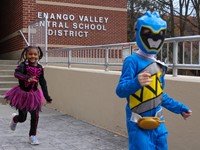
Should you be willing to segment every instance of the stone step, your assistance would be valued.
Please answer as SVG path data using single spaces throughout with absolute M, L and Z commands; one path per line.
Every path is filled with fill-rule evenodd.
M 0 76 L 3 75 L 12 75 L 14 78 L 14 70 L 0 70 Z
M 18 60 L 0 60 L 0 103 L 2 104 L 6 104 L 6 102 L 4 98 L 3 99 L 3 94 L 8 90 L 12 88 L 14 86 L 18 84 L 18 82 L 16 78 L 14 76 L 14 71 L 16 67 L 17 63 Z
M 4 65 L 0 64 L 0 71 L 3 70 L 13 70 L 13 72 L 16 67 L 16 65 Z
M 6 100 L 5 100 L 3 95 L 6 91 L 10 89 L 11 88 L 0 88 L 0 104 L 7 105 L 7 104 Z
M 0 75 L 0 81 L 17 81 L 17 79 L 12 75 Z
M 0 60 L 0 64 L 2 65 L 6 64 L 4 65 L 16 65 L 18 62 L 18 60 Z
M 10 89 L 12 88 L 0 88 L 0 95 L 4 95 L 4 93 Z
M 5 105 L 7 105 L 8 104 L 5 99 L 4 99 L 2 95 L 0 95 L 0 104 Z
M 0 81 L 0 88 L 10 88 L 16 85 L 18 85 L 18 81 Z

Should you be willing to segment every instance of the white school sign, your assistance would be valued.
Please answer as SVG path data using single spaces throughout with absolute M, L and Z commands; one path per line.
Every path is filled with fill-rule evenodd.
M 47 21 L 48 27 L 48 35 L 51 36 L 61 36 L 78 37 L 82 38 L 83 37 L 87 38 L 89 34 L 93 31 L 107 32 L 106 31 L 106 26 L 109 21 L 109 18 L 104 16 L 97 17 L 95 16 L 77 15 L 78 16 L 71 14 L 62 14 L 52 13 L 38 12 L 38 13 L 37 17 L 40 18 L 47 17 L 48 19 L 48 23 Z M 41 21 L 39 26 L 44 26 L 44 23 L 42 22 Z

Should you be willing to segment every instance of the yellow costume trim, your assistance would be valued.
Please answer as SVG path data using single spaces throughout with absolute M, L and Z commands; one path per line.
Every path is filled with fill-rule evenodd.
M 131 109 L 138 106 L 142 103 L 146 101 L 152 100 L 162 94 L 163 90 L 162 88 L 162 84 L 159 79 L 162 74 L 162 72 L 160 71 L 155 74 L 151 76 L 152 82 L 147 86 L 145 86 L 140 89 L 135 93 L 131 95 L 130 94 L 129 100 L 130 98 L 129 105 Z

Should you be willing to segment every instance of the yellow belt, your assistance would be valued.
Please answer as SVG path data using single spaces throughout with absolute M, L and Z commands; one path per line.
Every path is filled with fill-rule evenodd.
M 137 123 L 138 126 L 143 129 L 147 129 L 149 130 L 157 128 L 161 123 L 165 122 L 164 120 L 160 120 L 160 118 L 163 116 L 162 111 L 162 107 L 156 114 L 154 117 L 143 117 L 136 113 L 132 112 L 131 121 Z

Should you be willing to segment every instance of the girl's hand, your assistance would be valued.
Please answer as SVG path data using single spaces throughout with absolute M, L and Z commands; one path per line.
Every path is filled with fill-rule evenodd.
M 36 80 L 35 77 L 32 77 L 28 79 L 28 82 L 38 82 L 37 78 Z
M 186 112 L 182 112 L 181 114 L 184 119 L 185 120 L 186 120 L 192 115 L 192 111 L 190 110 Z
M 47 101 L 46 99 L 46 103 L 45 101 L 44 106 L 45 106 L 52 103 L 52 101 Z
M 45 101 L 49 104 L 52 103 L 52 99 L 49 99 Z
M 138 75 L 138 79 L 141 86 L 146 86 L 150 84 L 152 80 L 150 77 L 151 77 L 151 74 L 147 71 L 145 71 L 143 72 Z
M 47 105 L 48 104 L 52 103 L 52 101 L 46 101 Z

